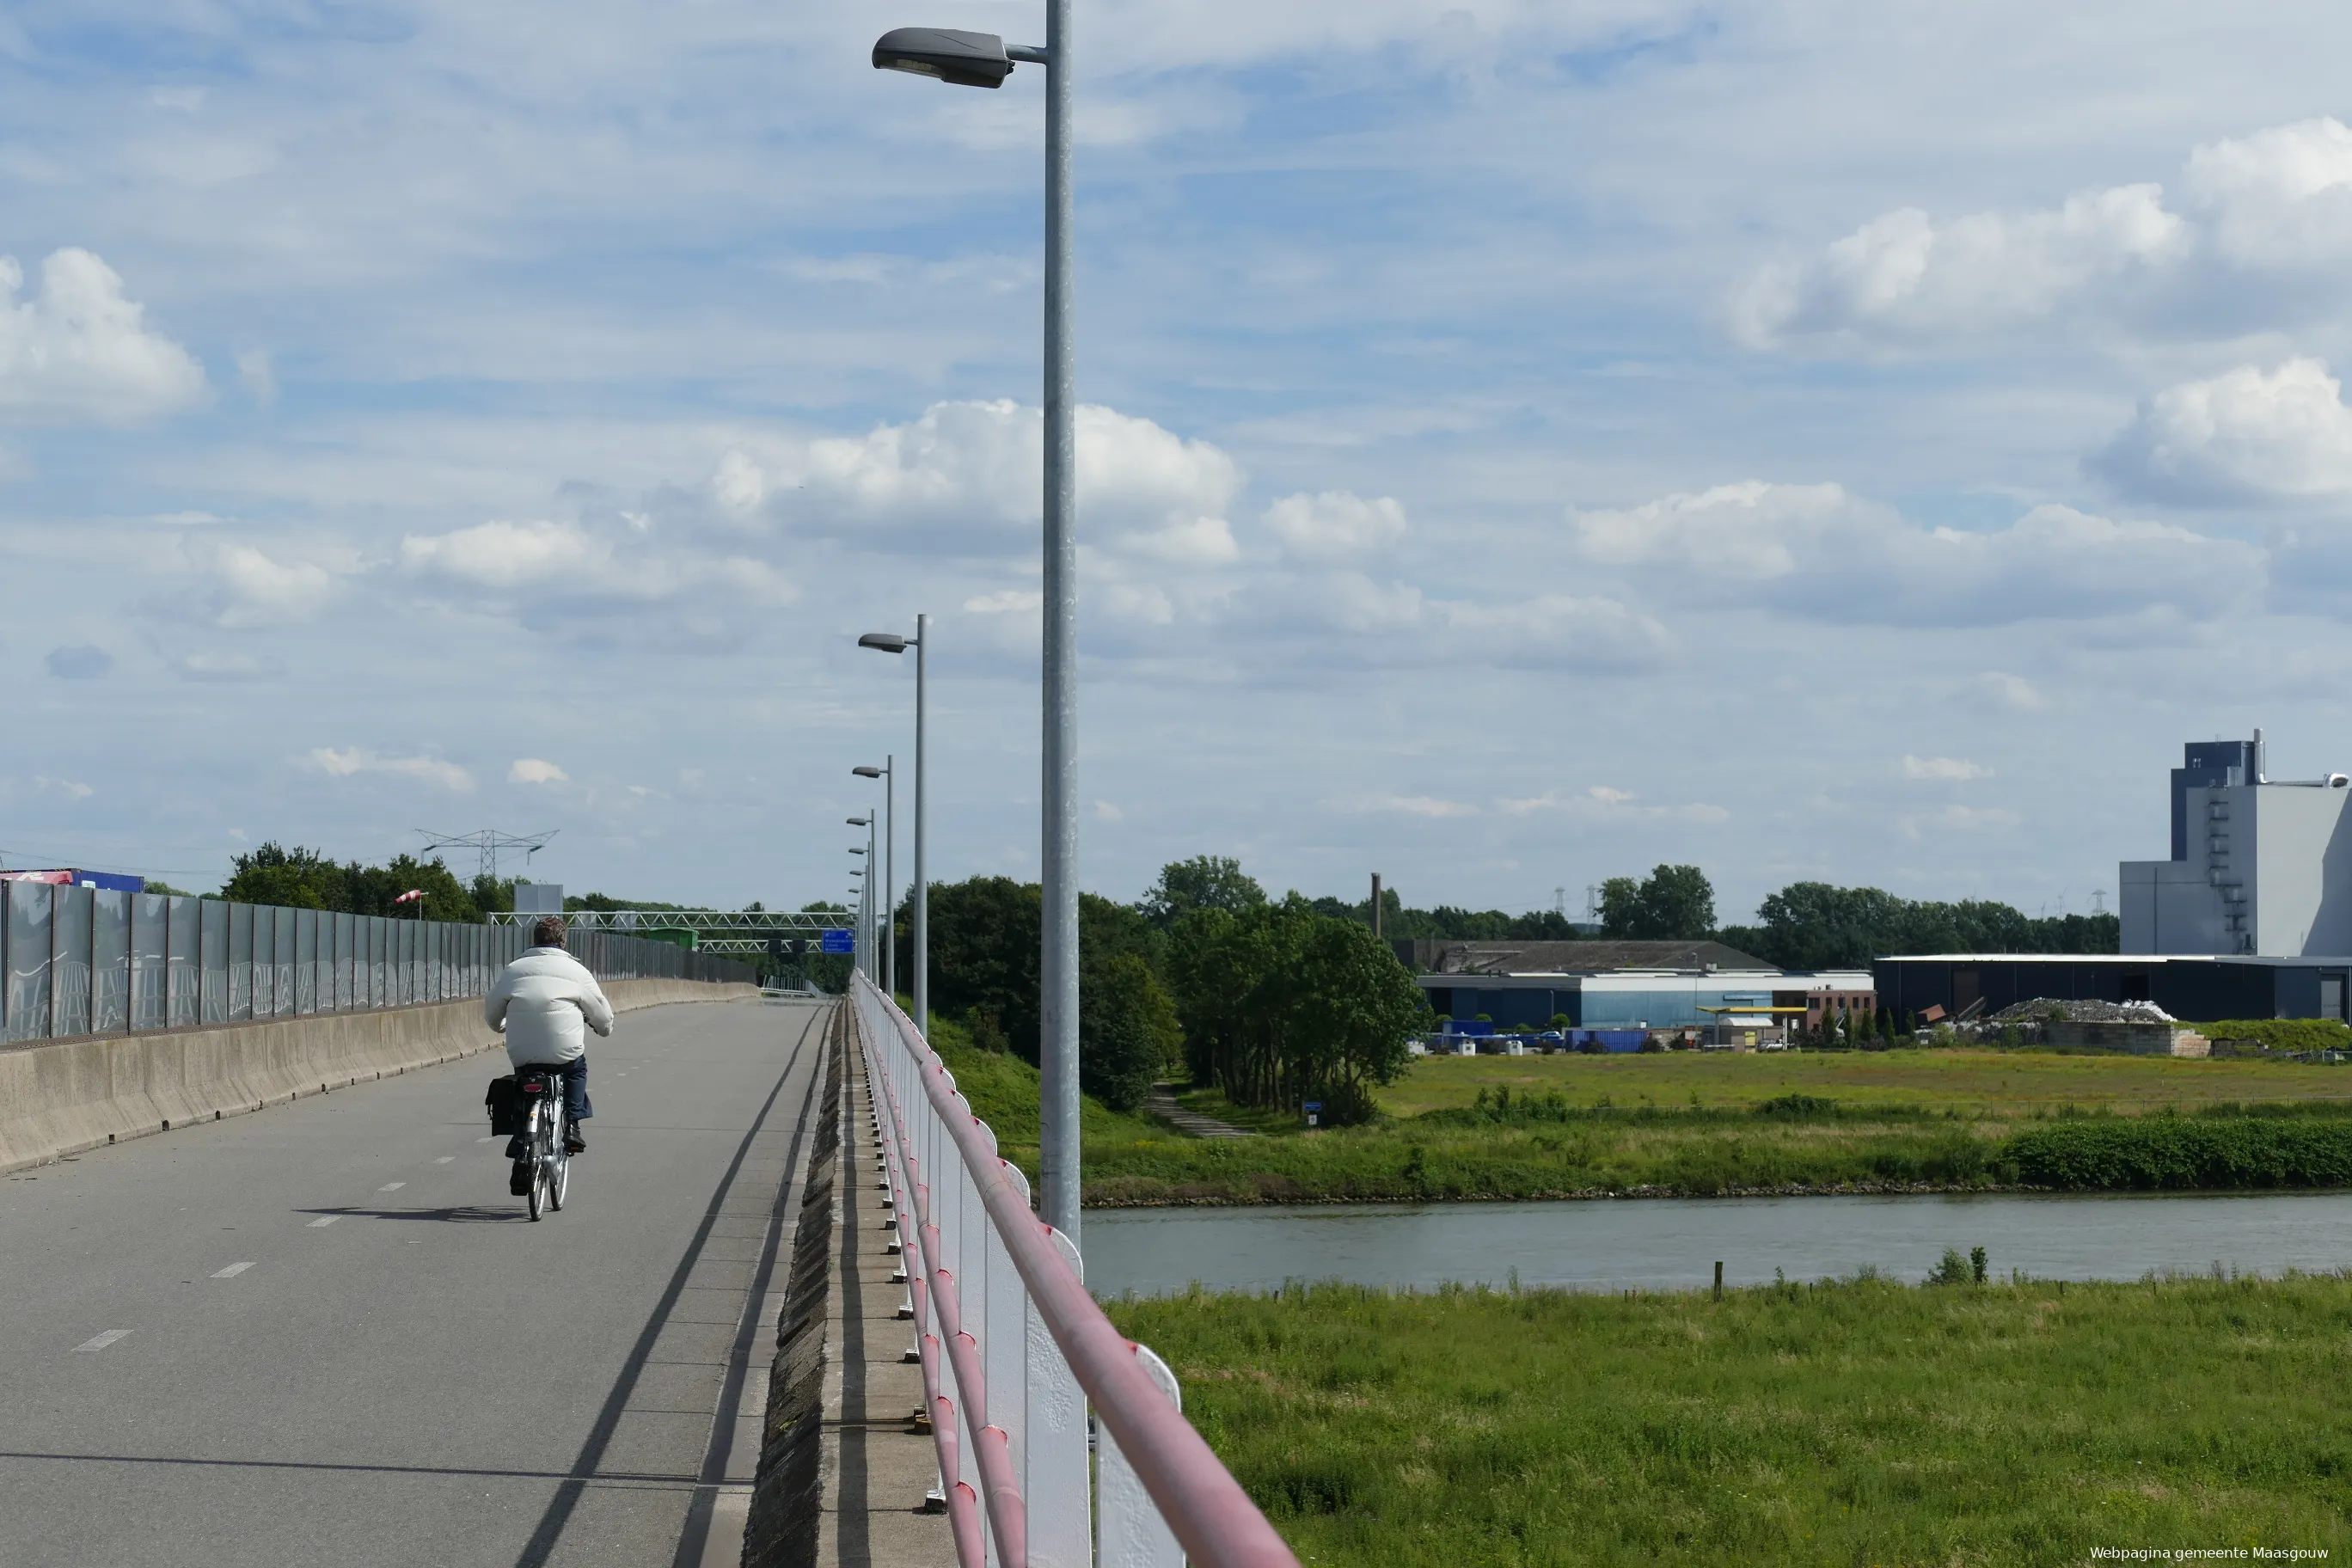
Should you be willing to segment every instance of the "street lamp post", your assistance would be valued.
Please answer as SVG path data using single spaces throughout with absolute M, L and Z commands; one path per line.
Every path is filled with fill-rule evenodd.
M 858 967 L 870 975 L 875 970 L 872 943 L 875 931 L 875 880 L 873 877 L 873 863 L 863 860 L 848 874 L 858 879 Z M 865 851 L 853 843 L 848 851 L 861 857 Z
M 927 1040 L 929 1027 L 929 998 L 927 834 L 927 652 L 929 637 L 927 614 L 916 616 L 917 634 L 912 639 L 887 633 L 869 633 L 859 637 L 859 647 L 901 655 L 908 646 L 916 649 L 916 698 L 911 940 L 912 996 L 915 1023 Z
M 865 870 L 873 863 L 874 816 L 870 813 L 846 819 L 848 826 L 867 828 L 869 844 L 863 848 L 853 847 L 850 853 L 865 857 L 863 867 L 854 874 L 859 878 L 858 890 L 862 896 L 858 911 L 857 960 L 856 966 L 872 977 L 875 973 L 872 959 L 871 897 L 873 879 Z
M 1076 885 L 1075 449 L 1072 393 L 1070 0 L 1046 0 L 1045 46 L 1006 47 L 998 36 L 933 28 L 897 28 L 877 41 L 872 57 L 875 67 L 928 75 L 956 85 L 998 88 L 1019 62 L 1045 66 L 1044 393 L 1043 689 L 1041 1039 L 1041 1216 L 1076 1240 L 1079 1232 L 1078 893 Z
M 884 877 L 879 906 L 882 921 L 882 949 L 884 955 L 884 987 L 886 994 L 895 997 L 898 973 L 895 952 L 895 905 L 898 892 L 895 873 L 895 754 L 886 754 L 886 763 L 878 768 L 866 764 L 852 768 L 856 776 L 881 779 L 886 788 L 884 824 Z

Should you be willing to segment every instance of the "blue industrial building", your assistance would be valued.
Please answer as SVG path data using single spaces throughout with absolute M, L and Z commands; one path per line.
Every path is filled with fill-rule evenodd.
M 1609 1029 L 1687 1029 L 1711 1026 L 1726 1015 L 1776 1015 L 1784 1018 L 1818 1013 L 1825 1002 L 1865 999 L 1871 989 L 1871 975 L 1863 972 L 1790 973 L 1760 967 L 1754 970 L 1706 972 L 1637 971 L 1422 976 L 1420 981 L 1434 1011 L 1452 1019 L 1492 1018 L 1497 1027 L 1543 1027 L 1564 1014 L 1570 1027 Z

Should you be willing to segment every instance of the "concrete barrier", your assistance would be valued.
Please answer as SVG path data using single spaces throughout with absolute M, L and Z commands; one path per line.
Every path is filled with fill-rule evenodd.
M 481 997 L 445 1003 L 189 1030 L 31 1042 L 0 1050 L 0 1172 L 42 1163 L 88 1149 L 198 1121 L 211 1121 L 499 1047 L 504 1041 L 484 1025 Z M 760 995 L 756 985 L 665 979 L 612 981 L 604 987 L 617 1013 L 671 1003 L 752 1000 Z

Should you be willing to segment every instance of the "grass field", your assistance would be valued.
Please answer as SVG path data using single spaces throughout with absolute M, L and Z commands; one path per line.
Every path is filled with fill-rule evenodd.
M 1275 1297 L 1204 1295 L 1106 1303 L 1123 1332 L 1155 1348 L 1179 1373 L 1187 1414 L 1308 1563 L 1438 1568 L 1592 1563 L 2051 1564 L 2088 1563 L 2094 1547 L 2352 1549 L 2352 1410 L 2338 1394 L 2352 1368 L 2352 1278 L 1909 1287 L 1873 1279 L 1667 1296 L 1457 1290 L 1411 1296 L 1329 1285 Z
M 1406 1077 L 1377 1095 L 1383 1110 L 1401 1119 L 1433 1110 L 1470 1105 L 1480 1090 L 1507 1087 L 1516 1093 L 1556 1090 L 1578 1104 L 1684 1106 L 1746 1106 L 1790 1092 L 1823 1096 L 1848 1107 L 1900 1106 L 1997 1120 L 2068 1106 L 2134 1113 L 2164 1107 L 2290 1100 L 2352 1100 L 2352 1066 L 2321 1066 L 2239 1058 L 2197 1059 L 1954 1048 L 1878 1052 L 1792 1053 L 1675 1052 L 1646 1055 L 1443 1058 L 1418 1058 Z

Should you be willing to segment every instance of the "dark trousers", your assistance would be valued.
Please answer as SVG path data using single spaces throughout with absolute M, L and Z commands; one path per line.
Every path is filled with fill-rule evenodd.
M 587 1088 L 588 1062 L 584 1054 L 566 1063 L 541 1065 L 535 1068 L 559 1078 L 563 1081 L 568 1118 L 575 1123 L 593 1116 Z

